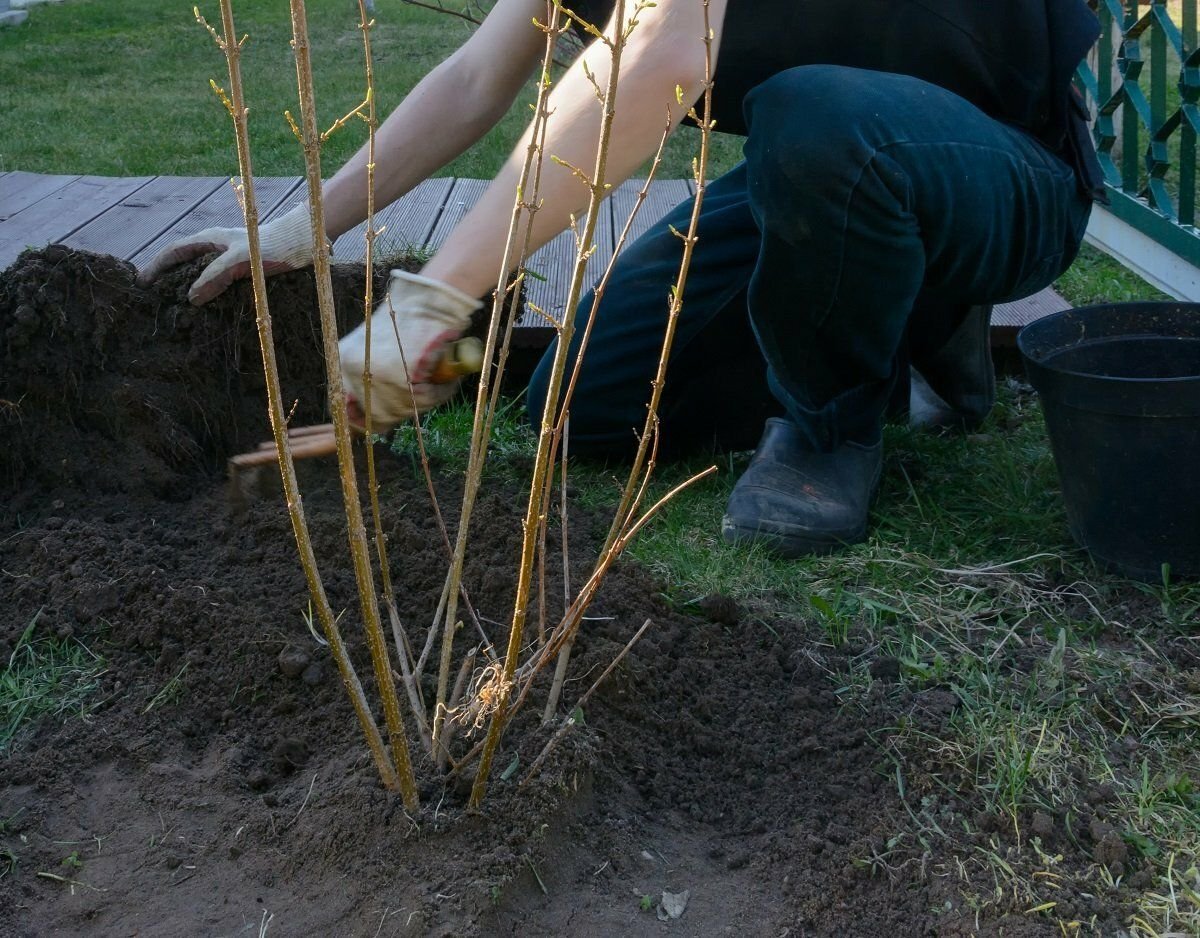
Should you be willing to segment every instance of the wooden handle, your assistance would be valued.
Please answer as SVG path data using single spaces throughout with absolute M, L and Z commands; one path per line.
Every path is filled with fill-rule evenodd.
M 329 455 L 336 452 L 336 440 L 333 435 L 319 436 L 309 434 L 301 437 L 291 448 L 293 459 L 301 459 Z M 278 460 L 273 442 L 253 452 L 240 454 L 230 457 L 228 463 L 231 469 L 241 469 L 271 464 Z
M 483 346 L 479 339 L 472 337 L 464 337 L 451 344 L 435 366 L 430 375 L 430 382 L 438 384 L 447 383 L 465 375 L 481 372 L 483 364 Z
M 299 443 L 310 437 L 319 436 L 333 436 L 333 423 L 326 424 L 294 427 L 288 430 L 288 439 L 294 443 Z M 262 442 L 257 446 L 256 450 L 275 452 L 275 441 L 271 439 Z
M 332 435 L 334 431 L 334 426 L 331 422 L 326 424 L 303 426 L 289 428 L 288 433 L 289 438 L 295 439 L 307 436 L 320 435 Z

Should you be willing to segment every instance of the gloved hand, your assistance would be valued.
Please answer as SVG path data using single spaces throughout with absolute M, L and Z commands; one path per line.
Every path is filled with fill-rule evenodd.
M 371 318 L 371 414 L 373 431 L 385 431 L 414 415 L 442 404 L 452 397 L 459 382 L 453 379 L 438 384 L 435 370 L 451 344 L 468 328 L 472 313 L 482 305 L 478 300 L 442 282 L 403 271 L 392 270 L 386 299 L 378 305 Z M 363 377 L 366 347 L 364 323 L 340 340 L 341 368 L 350 421 L 360 427 L 364 424 Z
M 195 305 L 202 305 L 222 293 L 233 281 L 251 276 L 248 237 L 245 228 L 223 228 L 213 227 L 183 238 L 164 248 L 138 278 L 143 283 L 153 282 L 167 269 L 208 253 L 221 252 L 206 268 L 189 290 L 188 299 Z M 276 219 L 260 226 L 260 242 L 265 272 L 268 276 L 309 266 L 313 259 L 310 217 L 307 204 L 301 204 Z

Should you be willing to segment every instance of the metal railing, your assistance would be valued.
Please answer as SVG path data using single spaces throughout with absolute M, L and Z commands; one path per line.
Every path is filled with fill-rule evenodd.
M 1110 213 L 1195 267 L 1200 267 L 1200 232 L 1196 227 L 1197 134 L 1200 129 L 1200 54 L 1197 48 L 1197 0 L 1088 0 L 1101 22 L 1102 34 L 1091 56 L 1077 74 L 1095 116 L 1094 135 L 1110 196 Z

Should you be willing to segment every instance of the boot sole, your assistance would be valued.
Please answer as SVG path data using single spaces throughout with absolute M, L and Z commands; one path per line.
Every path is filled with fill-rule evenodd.
M 722 520 L 722 536 L 727 543 L 738 546 L 759 545 L 771 555 L 785 559 L 796 559 L 806 556 L 824 555 L 866 541 L 867 524 L 856 530 L 836 533 L 821 533 L 799 530 L 788 532 L 770 530 L 757 525 L 749 525 L 738 522 L 726 516 Z

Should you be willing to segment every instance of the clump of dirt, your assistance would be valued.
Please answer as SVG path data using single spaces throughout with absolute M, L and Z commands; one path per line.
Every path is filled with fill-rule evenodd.
M 765 935 L 1059 934 L 1052 923 L 991 908 L 982 922 L 953 879 L 921 875 L 924 857 L 899 858 L 890 841 L 908 816 L 874 731 L 903 721 L 918 728 L 948 719 L 956 700 L 947 689 L 912 694 L 884 680 L 853 707 L 841 706 L 832 679 L 850 667 L 845 654 L 815 647 L 813 628 L 799 621 L 762 626 L 724 595 L 676 606 L 639 567 L 619 564 L 592 608 L 563 698 L 570 708 L 647 617 L 654 627 L 590 702 L 582 721 L 524 790 L 518 787 L 547 738 L 535 702 L 506 735 L 483 814 L 465 812 L 466 781 L 437 775 L 419 755 L 422 808 L 413 816 L 381 788 L 328 655 L 306 626 L 307 592 L 277 492 L 232 518 L 217 469 L 229 453 L 266 432 L 247 295 L 242 290 L 201 311 L 186 306 L 187 269 L 144 291 L 124 264 L 54 248 L 29 254 L 0 280 L 0 396 L 11 401 L 0 464 L 11 497 L 0 506 L 0 657 L 10 660 L 32 621 L 31 642 L 50 640 L 87 651 L 75 679 L 96 685 L 76 715 L 42 720 L 14 741 L 0 779 L 0 934 L 56 934 L 639 935 L 661 935 L 662 893 L 689 896 L 680 926 L 688 933 Z M 422 644 L 440 598 L 447 556 L 419 469 L 380 451 L 381 494 L 398 605 L 411 643 Z M 495 480 L 482 496 L 464 580 L 489 641 L 504 648 L 524 497 Z M 345 550 L 344 513 L 332 464 L 301 464 L 305 505 L 327 590 L 361 674 L 369 674 Z M 272 281 L 280 359 L 300 420 L 320 416 L 322 370 L 308 285 L 301 274 Z M 583 583 L 602 522 L 572 510 L 573 584 Z M 340 286 L 339 314 L 352 321 L 359 309 L 354 278 Z M 455 504 L 462 479 L 447 470 L 436 479 L 444 507 Z M 562 595 L 561 574 L 550 569 L 543 591 L 551 618 Z M 551 525 L 548 557 L 558 556 L 558 527 Z
M 187 289 L 204 267 L 204 259 L 179 266 L 148 287 L 138 283 L 133 265 L 115 259 L 54 246 L 25 253 L 0 279 L 0 489 L 43 490 L 66 485 L 87 494 L 103 491 L 149 492 L 166 499 L 186 499 L 197 478 L 218 471 L 225 456 L 269 437 L 264 380 L 253 299 L 248 282 L 240 282 L 200 309 L 187 302 Z M 326 420 L 326 380 L 314 280 L 309 270 L 269 278 L 268 291 L 283 398 L 295 424 Z M 339 335 L 363 319 L 365 279 L 362 265 L 334 265 L 333 282 Z M 380 266 L 374 274 L 374 296 L 383 296 L 388 271 Z M 416 270 L 418 262 L 401 256 L 388 266 Z M 480 310 L 470 332 L 481 335 L 486 311 Z
M 138 284 L 131 264 L 54 246 L 26 254 L 0 277 L 0 397 L 5 403 L 0 422 L 7 439 L 0 451 L 0 481 L 10 489 L 47 488 L 69 485 L 88 493 L 104 491 L 148 491 L 165 498 L 187 498 L 191 480 L 218 467 L 221 456 L 267 434 L 261 359 L 257 344 L 253 301 L 242 283 L 201 309 L 188 304 L 185 292 L 202 267 L 200 262 L 179 267 L 147 289 Z M 271 303 L 285 401 L 296 401 L 295 419 L 308 422 L 323 417 L 324 388 L 319 331 L 311 275 L 298 273 L 271 280 Z M 338 316 L 342 327 L 362 315 L 360 275 L 342 268 L 338 276 Z

